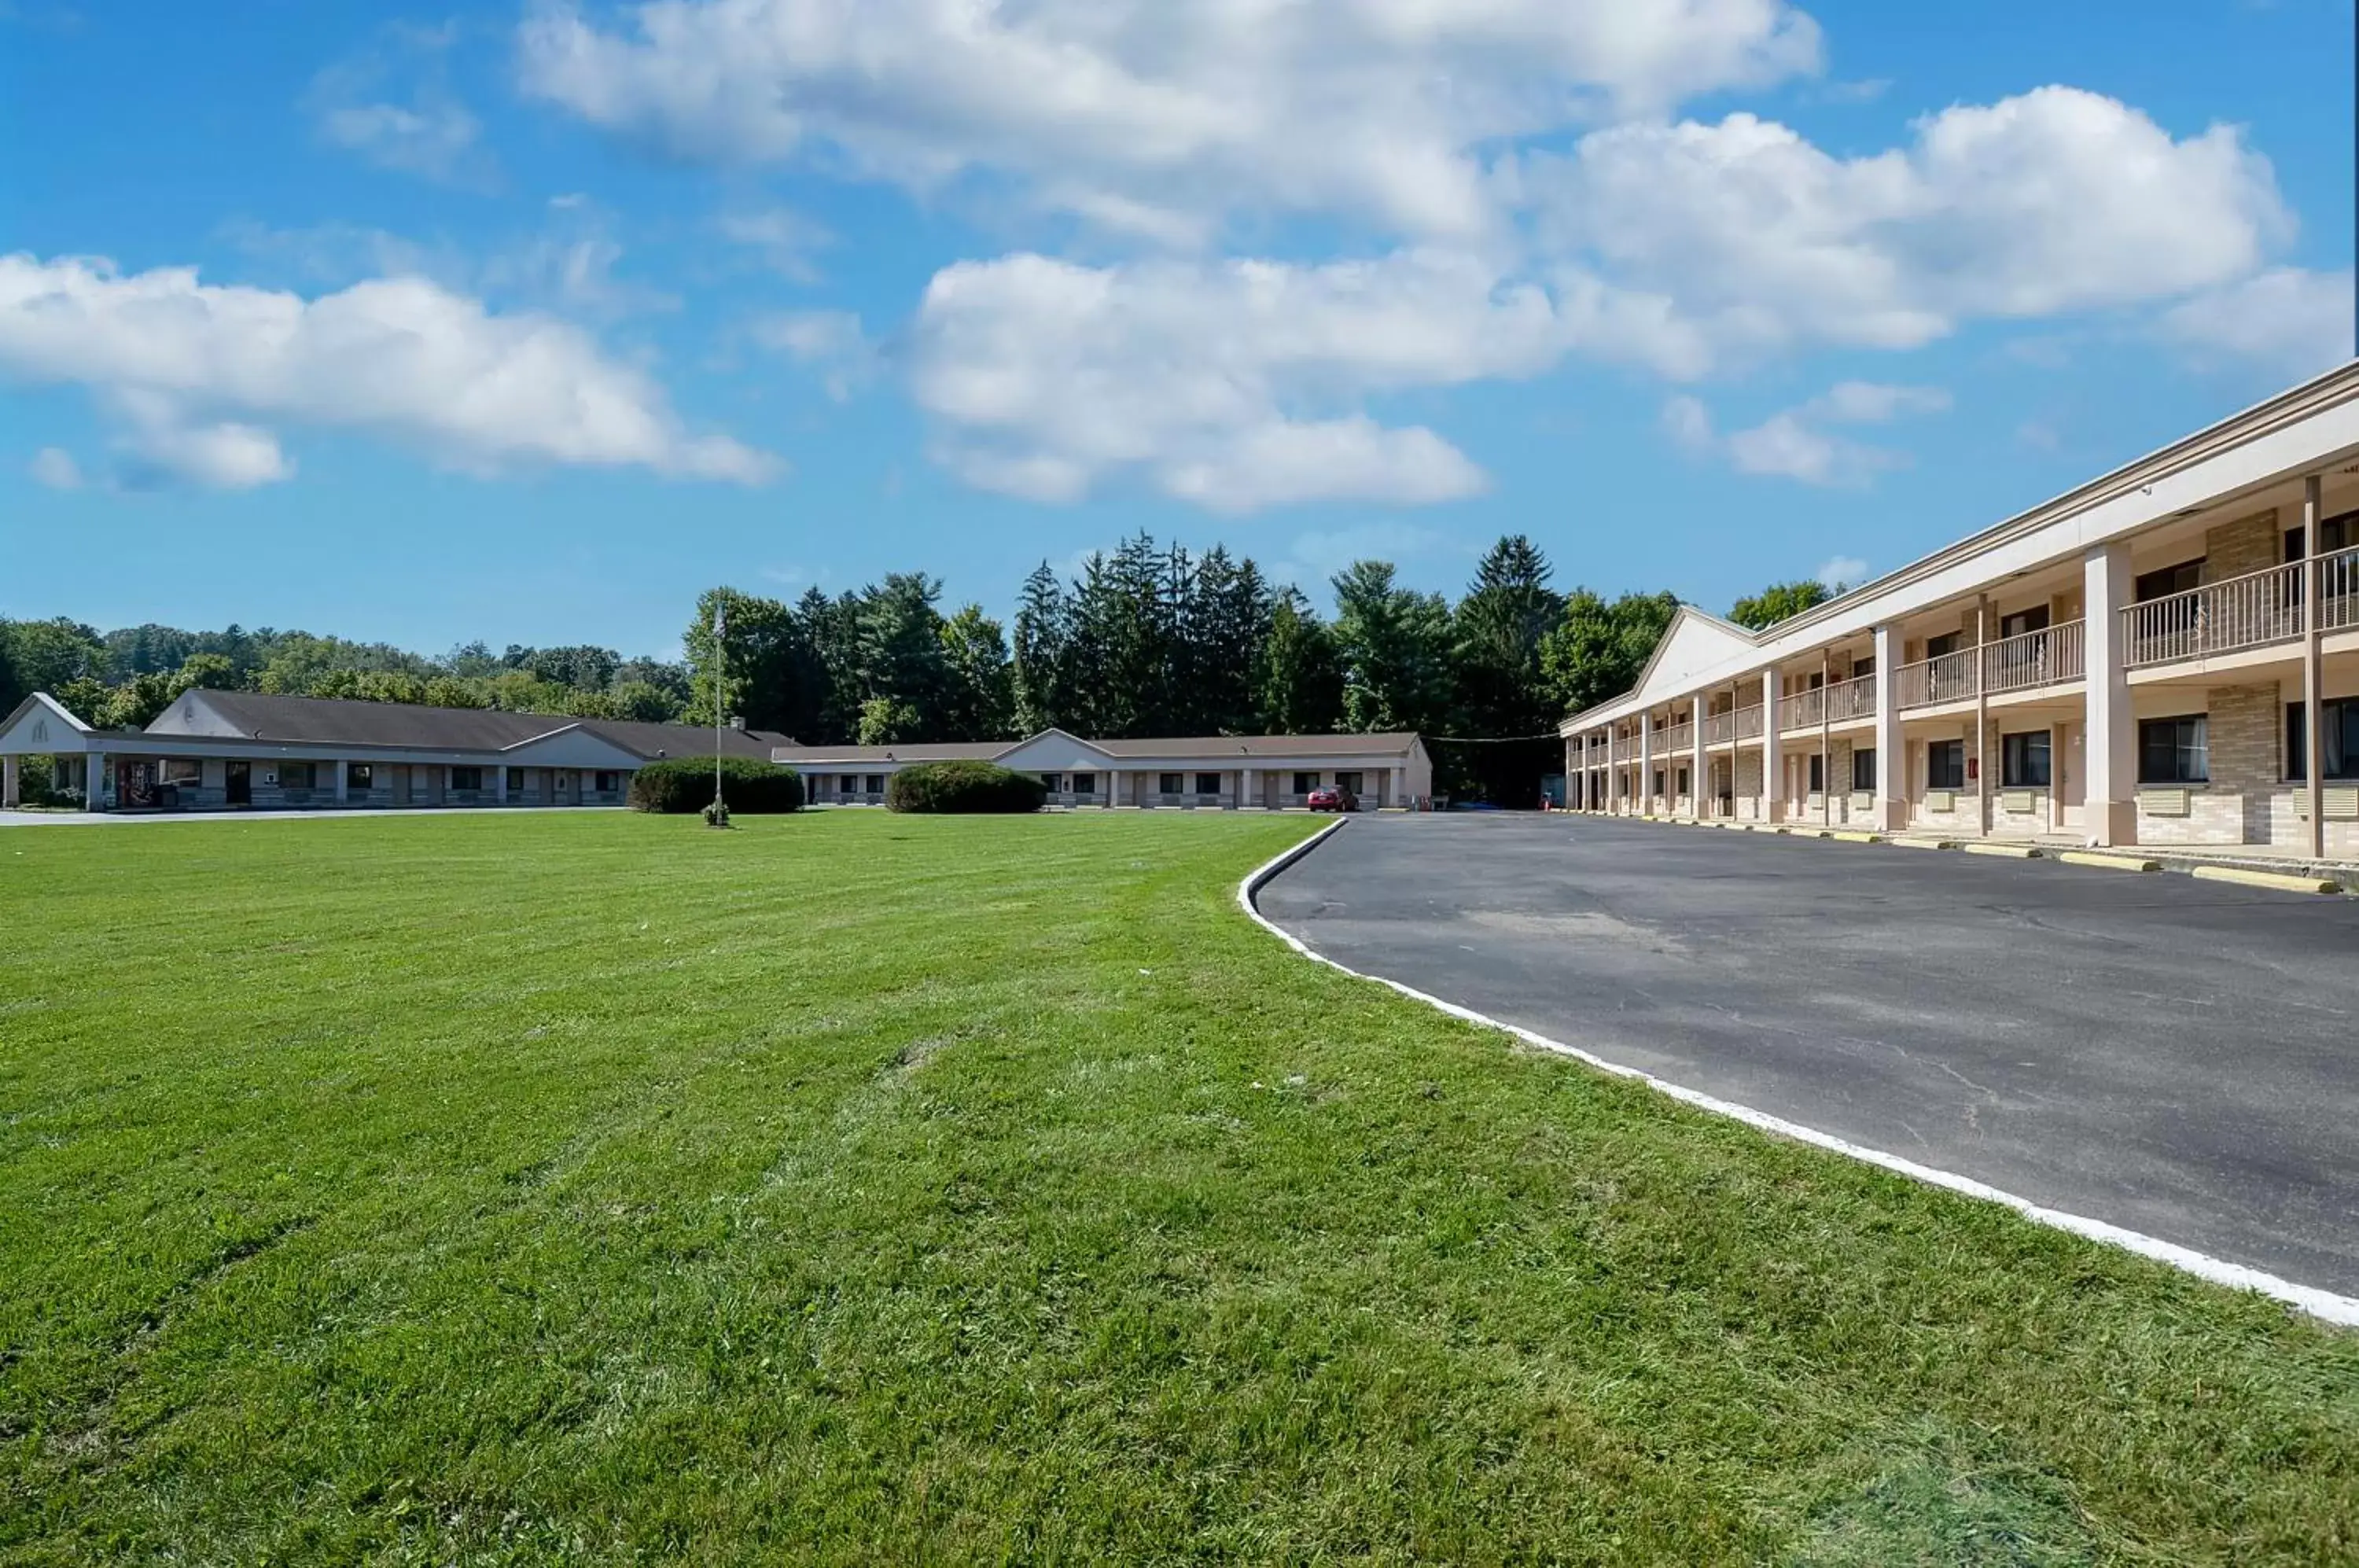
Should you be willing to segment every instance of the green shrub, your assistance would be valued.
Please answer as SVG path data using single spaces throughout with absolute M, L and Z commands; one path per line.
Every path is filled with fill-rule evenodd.
M 1048 791 L 1041 779 L 982 761 L 951 761 L 907 767 L 892 775 L 887 784 L 886 803 L 892 811 L 927 813 L 1027 813 L 1040 810 Z
M 635 810 L 669 814 L 701 813 L 713 800 L 714 767 L 712 760 L 680 757 L 656 760 L 644 765 L 632 776 L 627 801 Z M 800 810 L 804 803 L 803 785 L 799 774 L 790 768 L 753 758 L 723 758 L 721 768 L 726 805 L 732 814 L 783 813 Z

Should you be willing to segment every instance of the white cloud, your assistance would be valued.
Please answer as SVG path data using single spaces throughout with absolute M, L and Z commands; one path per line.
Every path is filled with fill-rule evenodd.
M 193 268 L 160 268 L 125 277 L 103 258 L 39 259 L 22 254 L 0 256 L 0 373 L 27 383 L 84 385 L 119 423 L 135 479 L 165 473 L 204 485 L 248 485 L 289 474 L 274 427 L 296 425 L 365 432 L 419 451 L 440 463 L 480 473 L 528 464 L 637 465 L 677 476 L 756 483 L 775 471 L 775 460 L 724 437 L 687 434 L 649 377 L 606 357 L 581 329 L 542 315 L 495 315 L 478 301 L 418 278 L 373 280 L 309 299 L 290 292 L 201 284 Z
M 1835 158 L 1784 125 L 1739 113 L 1714 124 L 1639 122 L 1590 134 L 1568 155 L 1533 155 L 1507 170 L 1509 194 L 1535 208 L 1544 243 L 1570 265 L 1668 301 L 1664 327 L 1687 326 L 1723 362 L 1814 343 L 1905 350 L 1936 340 L 1967 318 L 2031 318 L 2172 298 L 2243 277 L 2292 228 L 2267 165 L 2226 125 L 2178 140 L 2135 109 L 2094 93 L 2051 86 L 1986 106 L 1956 106 L 1919 121 L 1911 145 L 1861 158 Z
M 1838 593 L 1861 584 L 1868 580 L 1869 572 L 1868 563 L 1861 558 L 1838 555 L 1822 563 L 1815 573 L 1815 579 L 1831 592 Z
M 304 101 L 323 139 L 379 166 L 451 184 L 483 185 L 492 178 L 492 160 L 478 147 L 481 124 L 450 91 L 442 77 L 441 56 L 457 35 L 454 27 L 427 29 L 397 24 L 384 30 L 370 49 L 324 70 L 315 78 Z M 415 74 L 418 83 L 404 102 L 382 94 L 392 79 Z
M 2166 312 L 2161 324 L 2165 336 L 2201 358 L 2243 360 L 2295 381 L 2318 374 L 2354 357 L 2354 274 L 2348 269 L 2329 274 L 2284 266 L 2190 299 Z
M 1950 407 L 1950 397 L 1940 389 L 1847 381 L 1804 403 L 1777 413 L 1759 425 L 1720 436 L 1704 404 L 1684 394 L 1668 400 L 1661 417 L 1666 434 L 1692 453 L 1723 455 L 1740 473 L 1788 478 L 1821 486 L 1864 487 L 1879 473 L 1908 465 L 1907 454 L 1835 434 L 1826 426 L 1886 422 L 1901 415 L 1938 412 Z
M 841 404 L 880 374 L 884 364 L 878 347 L 868 339 L 858 315 L 844 311 L 818 310 L 776 314 L 756 321 L 749 330 L 756 341 L 821 373 L 828 396 Z
M 1208 231 L 1234 201 L 1273 210 L 1355 211 L 1412 234 L 1473 234 L 1489 226 L 1478 154 L 1489 146 L 1619 114 L 1658 114 L 1695 94 L 1815 72 L 1821 58 L 1817 25 L 1781 0 L 1245 0 L 1183 5 L 1166 0 L 1041 0 L 984 6 L 958 0 L 659 0 L 632 8 L 627 29 L 603 31 L 566 3 L 538 5 L 519 32 L 524 88 L 602 125 L 695 158 L 761 161 L 810 151 L 866 174 L 926 188 L 975 169 L 1016 175 L 1041 202 L 1110 228 L 1170 240 Z
M 49 488 L 60 490 L 74 490 L 82 487 L 83 480 L 80 466 L 72 455 L 62 449 L 51 446 L 40 449 L 27 465 L 27 473 L 35 481 Z
M 1362 405 L 1372 394 L 1544 372 L 1582 328 L 1538 287 L 1499 287 L 1481 265 L 1451 254 L 1402 252 L 1369 262 L 1306 267 L 1267 262 L 1149 262 L 1095 268 L 1027 254 L 944 268 L 930 283 L 911 334 L 911 381 L 919 404 L 940 423 L 940 456 L 972 484 L 1040 499 L 1073 499 L 1106 474 L 1136 469 L 1166 493 L 1226 513 L 1327 497 L 1414 505 L 1473 495 L 1484 485 L 1480 469 L 1431 430 L 1380 425 Z
M 715 228 L 724 238 L 758 255 L 764 264 L 791 281 L 809 284 L 821 279 L 814 254 L 833 245 L 836 236 L 824 225 L 788 208 L 777 207 L 724 212 L 712 220 Z

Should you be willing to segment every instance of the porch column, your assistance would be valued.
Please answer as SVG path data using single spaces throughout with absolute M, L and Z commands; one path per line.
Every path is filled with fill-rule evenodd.
M 2086 786 L 2084 792 L 2084 835 L 2093 846 L 2124 846 L 2136 844 L 2136 732 L 2126 664 L 2122 611 L 2133 601 L 2134 583 L 2127 543 L 2118 541 L 2092 549 L 2084 558 L 2085 719 Z
M 1987 837 L 1992 831 L 1993 818 L 1991 808 L 1993 784 L 1991 762 L 1988 746 L 1987 651 L 1989 641 L 1989 602 L 1987 593 L 1978 593 L 1976 610 L 1977 642 L 1973 667 L 1976 689 L 1975 765 L 1977 789 L 1977 834 Z
M 1606 785 L 1603 809 L 1609 815 L 1618 811 L 1622 784 L 1617 746 L 1619 726 L 1617 723 L 1608 724 L 1605 729 Z
M 93 752 L 86 755 L 84 761 L 86 811 L 98 812 L 103 811 L 103 797 L 104 781 L 109 778 L 109 758 L 103 752 Z
M 1258 786 L 1261 776 L 1260 769 L 1247 768 L 1241 771 L 1238 803 L 1240 808 L 1259 803 L 1258 795 Z
M 1762 821 L 1775 824 L 1784 819 L 1784 785 L 1780 743 L 1780 722 L 1777 670 L 1766 671 L 1762 677 L 1764 718 L 1761 748 L 1762 792 Z
M 1708 756 L 1705 735 L 1707 701 L 1704 695 L 1699 694 L 1690 700 L 1692 721 L 1690 743 L 1691 758 L 1690 774 L 1690 818 L 1700 822 L 1705 818 L 1704 800 L 1707 785 Z
M 1649 816 L 1654 813 L 1652 733 L 1652 710 L 1639 714 L 1640 745 L 1639 815 Z
M 1895 626 L 1886 622 L 1874 629 L 1876 691 L 1876 825 L 1887 832 L 1907 828 L 1909 816 L 1903 738 L 1897 703 L 1897 659 L 1900 644 Z M 1831 776 L 1827 781 L 1831 792 L 1834 782 Z M 1832 772 L 1831 757 L 1826 768 Z
M 1821 765 L 1821 826 L 1832 826 L 1833 785 L 1831 740 L 1831 667 L 1829 652 L 1822 648 L 1821 657 L 1820 692 L 1821 727 L 1819 755 Z M 1883 645 L 1880 639 L 1876 646 L 1881 650 Z
M 494 768 L 495 803 L 503 805 L 509 803 L 508 780 L 508 770 L 504 765 Z
M 0 757 L 0 809 L 13 809 L 20 805 L 20 758 L 14 754 Z
M 2304 479 L 2301 589 L 2303 639 L 2303 700 L 2306 772 L 2303 783 L 2307 808 L 2308 854 L 2312 860 L 2324 859 L 2321 658 L 2323 573 L 2320 566 L 2320 533 L 2322 517 L 2321 476 L 2313 474 Z
M 333 798 L 339 805 L 348 802 L 349 768 L 345 761 L 339 759 L 328 763 L 333 773 Z

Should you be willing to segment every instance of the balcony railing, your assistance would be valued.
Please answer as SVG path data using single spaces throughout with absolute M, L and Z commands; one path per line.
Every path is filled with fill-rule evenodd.
M 1813 729 L 1821 724 L 1825 712 L 1824 700 L 1827 692 L 1822 689 L 1812 689 L 1782 698 L 1777 705 L 1781 730 Z
M 2322 580 L 2321 628 L 2328 631 L 2359 625 L 2359 548 L 2325 555 L 2319 563 Z
M 1654 737 L 1654 748 L 1657 754 L 1676 753 L 1693 749 L 1693 725 L 1691 721 L 1683 721 L 1656 730 Z
M 1897 673 L 1897 706 L 1903 711 L 1969 699 L 1977 694 L 1975 677 L 1980 648 L 1962 649 L 1902 667 Z
M 1984 691 L 1995 694 L 2082 680 L 2085 674 L 2083 623 L 2076 621 L 2008 637 L 1985 647 L 1984 662 Z
M 1725 744 L 1733 737 L 1734 716 L 1733 713 L 1723 713 L 1707 716 L 1704 722 L 1704 737 L 1707 745 Z
M 2199 658 L 2293 640 L 2303 632 L 2301 579 L 2306 563 L 2292 562 L 2128 606 L 2122 611 L 2125 662 L 2131 668 Z
M 1872 716 L 1876 709 L 1876 683 L 1875 675 L 1868 675 L 1836 683 L 1826 689 L 1828 723 L 1840 723 L 1857 718 Z
M 1738 710 L 1734 715 L 1734 738 L 1739 741 L 1758 738 L 1764 731 L 1764 709 L 1759 703 Z

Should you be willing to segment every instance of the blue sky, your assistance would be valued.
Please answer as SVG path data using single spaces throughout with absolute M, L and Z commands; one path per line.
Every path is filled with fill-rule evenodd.
M 2328 0 L 2017 1 L 1944 8 L 1745 0 L 1005 0 L 993 11 L 942 0 L 680 0 L 668 6 L 63 4 L 0 2 L 0 133 L 16 152 L 0 201 L 0 615 L 303 627 L 439 650 L 467 638 L 670 650 L 699 590 L 720 582 L 788 596 L 917 567 L 999 613 L 1038 560 L 1065 564 L 1134 530 L 1250 553 L 1326 601 L 1323 576 L 1366 553 L 1451 593 L 1499 533 L 1532 534 L 1568 585 L 1671 590 L 1713 609 L 1774 578 L 1886 571 L 2343 359 L 2352 353 L 2352 8 Z

